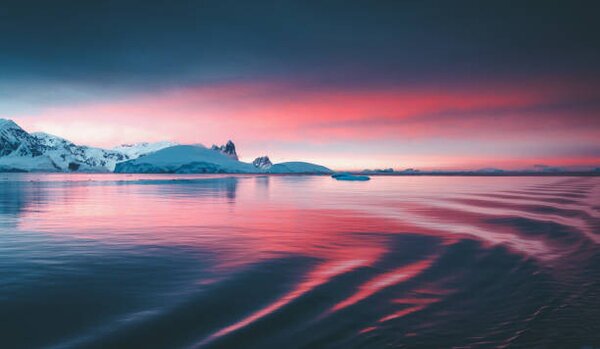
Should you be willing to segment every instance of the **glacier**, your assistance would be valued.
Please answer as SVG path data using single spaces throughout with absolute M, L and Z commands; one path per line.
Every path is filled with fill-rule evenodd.
M 327 174 L 333 172 L 324 166 L 303 162 L 285 162 L 262 168 L 256 165 L 236 160 L 229 155 L 213 148 L 209 149 L 201 145 L 180 145 L 163 149 L 140 158 L 123 162 L 116 164 L 115 173 L 177 173 L 181 174 L 190 173 L 249 173 L 298 174 Z

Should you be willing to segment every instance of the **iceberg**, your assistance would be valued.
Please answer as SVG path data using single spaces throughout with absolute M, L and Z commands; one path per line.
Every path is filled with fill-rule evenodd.
M 348 173 L 337 173 L 330 176 L 333 178 L 337 180 L 350 181 L 367 181 L 371 178 L 365 175 L 355 175 Z

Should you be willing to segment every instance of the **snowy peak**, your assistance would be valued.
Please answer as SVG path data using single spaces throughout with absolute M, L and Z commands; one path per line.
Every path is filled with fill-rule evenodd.
M 77 145 L 70 141 L 63 138 L 42 132 L 28 133 L 11 120 L 0 119 L 0 170 L 19 171 L 66 171 L 105 172 L 113 171 L 117 163 L 133 159 L 177 144 L 170 142 L 144 143 L 120 146 L 112 150 Z
M 11 120 L 0 119 L 0 171 L 49 171 L 53 172 L 60 171 L 108 172 L 113 170 L 117 162 L 129 160 L 129 156 L 119 152 L 84 146 L 79 146 L 63 138 L 41 132 L 28 133 Z
M 4 119 L 0 119 L 0 157 L 5 156 L 36 156 L 41 155 L 38 142 L 35 138 L 30 135 L 15 123 L 11 120 Z
M 0 130 L 7 129 L 18 129 L 22 130 L 15 122 L 9 119 L 6 119 L 0 118 Z
M 266 170 L 272 167 L 273 165 L 268 156 L 263 156 L 256 158 L 252 163 L 254 166 L 255 167 L 262 170 Z
M 235 160 L 239 160 L 236 150 L 235 145 L 231 140 L 227 140 L 229 141 L 224 145 L 219 146 L 215 145 L 212 145 L 211 150 L 218 151 L 222 153 Z
M 31 136 L 37 139 L 40 143 L 41 144 L 47 147 L 57 147 L 61 145 L 74 145 L 73 143 L 63 138 L 56 136 L 43 132 L 33 132 L 35 133 L 30 133 Z

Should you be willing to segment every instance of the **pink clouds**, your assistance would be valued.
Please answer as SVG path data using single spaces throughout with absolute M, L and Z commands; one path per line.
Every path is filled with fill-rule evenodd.
M 442 139 L 473 140 L 474 144 L 492 139 L 509 141 L 527 139 L 542 142 L 594 146 L 599 136 L 598 105 L 582 110 L 572 108 L 597 99 L 598 93 L 584 85 L 541 82 L 515 85 L 503 84 L 485 86 L 431 87 L 384 89 L 351 89 L 307 88 L 287 83 L 236 83 L 184 88 L 154 94 L 140 95 L 108 103 L 95 103 L 48 108 L 37 115 L 24 116 L 17 120 L 30 130 L 41 130 L 59 135 L 79 143 L 103 146 L 111 146 L 126 142 L 172 140 L 184 143 L 219 143 L 231 138 L 251 149 L 252 144 L 290 143 L 325 144 L 336 142 L 358 143 L 420 141 Z M 438 153 L 445 163 L 459 161 L 463 154 L 449 155 L 441 148 Z M 503 154 L 509 158 L 519 158 L 518 154 Z M 316 154 L 302 154 L 311 159 Z M 599 160 L 594 156 L 590 162 Z

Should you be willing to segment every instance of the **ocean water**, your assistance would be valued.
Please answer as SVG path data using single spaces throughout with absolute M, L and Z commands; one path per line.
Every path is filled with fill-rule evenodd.
M 325 176 L 54 175 L 0 174 L 0 348 L 600 348 L 600 177 L 374 177 L 368 182 L 339 182 Z

